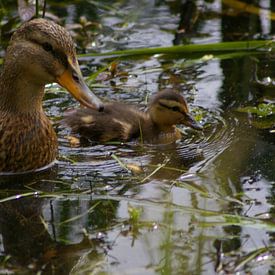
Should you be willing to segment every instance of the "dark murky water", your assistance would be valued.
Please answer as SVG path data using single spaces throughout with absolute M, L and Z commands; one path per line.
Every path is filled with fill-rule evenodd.
M 44 104 L 47 113 L 52 119 L 59 137 L 60 158 L 57 166 L 50 171 L 25 179 L 13 179 L 15 184 L 1 187 L 1 198 L 25 193 L 26 197 L 20 197 L 0 204 L 0 240 L 1 272 L 27 273 L 40 271 L 57 274 L 204 274 L 246 272 L 254 274 L 274 274 L 274 204 L 275 156 L 274 133 L 269 129 L 259 129 L 251 125 L 251 116 L 235 111 L 242 106 L 253 106 L 262 101 L 274 102 L 274 87 L 263 83 L 274 78 L 274 57 L 272 53 L 255 56 L 245 56 L 240 58 L 199 60 L 188 65 L 188 58 L 161 55 L 136 59 L 125 58 L 117 61 L 119 70 L 130 74 L 126 79 L 99 80 L 93 83 L 95 92 L 100 98 L 145 104 L 148 97 L 164 87 L 180 86 L 194 114 L 201 115 L 201 123 L 204 127 L 203 134 L 187 130 L 183 140 L 175 144 L 154 146 L 131 143 L 101 145 L 85 144 L 73 146 L 69 141 L 70 131 L 59 124 L 64 110 L 79 106 L 70 96 L 54 85 L 48 86 Z M 182 10 L 181 1 L 101 1 L 95 5 L 90 1 L 62 1 L 67 4 L 48 2 L 48 11 L 65 20 L 68 28 L 82 16 L 96 23 L 81 36 L 83 30 L 75 29 L 73 33 L 77 42 L 79 52 L 104 52 L 113 50 L 173 45 Z M 187 43 L 204 43 L 270 37 L 274 34 L 274 22 L 252 13 L 236 13 L 218 1 L 211 3 L 198 1 L 199 18 L 197 22 L 183 40 Z M 112 60 L 100 57 L 80 58 L 83 71 L 87 76 L 108 65 Z M 16 7 L 0 1 L 2 26 L 16 14 Z M 144 171 L 135 175 L 127 172 L 111 154 L 115 155 L 124 163 L 130 163 L 141 167 Z

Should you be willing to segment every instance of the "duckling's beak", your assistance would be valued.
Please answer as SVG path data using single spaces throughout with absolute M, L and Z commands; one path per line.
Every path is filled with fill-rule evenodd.
M 203 128 L 188 112 L 186 115 L 185 113 L 185 117 L 183 123 L 183 124 L 197 130 L 202 130 Z
M 69 65 L 67 69 L 61 75 L 57 77 L 57 82 L 63 87 L 69 91 L 75 98 L 77 100 L 86 107 L 98 110 L 98 111 L 102 111 L 104 108 L 103 104 L 100 99 L 95 96 L 90 90 L 84 80 L 81 72 L 79 68 L 78 63 L 74 64 L 69 60 Z

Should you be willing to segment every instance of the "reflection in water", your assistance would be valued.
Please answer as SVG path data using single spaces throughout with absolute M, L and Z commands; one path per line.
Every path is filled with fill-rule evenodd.
M 100 201 L 89 199 L 87 207 L 81 209 L 81 206 L 86 200 L 76 200 L 75 195 L 73 200 L 67 199 L 56 199 L 57 195 L 53 195 L 53 198 L 48 198 L 56 186 L 51 179 L 53 174 L 44 175 L 40 183 L 36 174 L 35 178 L 31 176 L 16 186 L 14 179 L 8 183 L 9 186 L 1 190 L 5 197 L 10 193 L 29 194 L 25 199 L 23 195 L 0 204 L 0 215 L 1 253 L 12 258 L 7 265 L 12 271 L 20 270 L 26 272 L 36 272 L 41 271 L 47 274 L 68 274 L 72 270 L 76 269 L 80 265 L 79 261 L 80 257 L 83 253 L 94 261 L 89 263 L 89 267 L 96 265 L 98 260 L 103 260 L 107 250 L 111 247 L 107 244 L 103 233 L 92 235 L 84 233 L 91 229 L 95 232 L 110 227 L 115 217 L 115 210 L 118 202 Z M 40 191 L 29 192 L 31 189 Z M 27 188 L 22 187 L 23 182 Z M 88 206 L 89 211 L 85 211 Z
M 40 199 L 38 193 L 24 187 L 24 185 L 29 185 L 31 187 L 35 181 L 45 177 L 47 173 L 40 173 L 42 174 L 29 177 L 29 175 L 10 177 L 10 178 L 1 179 L 1 188 L 2 198 L 10 197 L 17 194 L 29 194 L 30 197 L 18 196 L 0 204 L 0 224 L 2 247 L 2 254 L 9 255 L 14 269 L 24 269 L 29 267 L 35 270 L 44 264 L 43 259 L 47 252 L 55 249 L 55 243 L 51 238 L 42 222 L 41 212 L 46 200 Z M 51 183 L 44 185 L 42 190 L 46 192 L 51 192 L 54 185 Z M 56 171 L 52 170 L 49 174 L 49 178 L 56 176 Z

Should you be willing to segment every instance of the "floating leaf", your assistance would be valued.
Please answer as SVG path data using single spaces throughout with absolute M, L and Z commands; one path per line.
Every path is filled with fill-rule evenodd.
M 257 106 L 258 107 L 254 107 L 248 106 L 249 107 L 238 108 L 238 110 L 239 112 L 255 114 L 260 117 L 265 117 L 269 116 L 273 114 L 275 114 L 275 104 L 269 103 L 262 103 Z
M 275 127 L 275 113 L 274 115 L 266 116 L 268 117 L 257 118 L 252 120 L 252 125 L 257 128 L 260 129 L 270 129 L 274 127 Z M 269 132 L 272 133 L 272 131 Z
M 260 129 L 270 129 L 274 127 L 275 127 L 275 104 L 273 103 L 262 103 L 255 107 L 249 106 L 237 109 L 238 112 L 254 114 L 254 116 L 251 122 L 251 123 L 255 128 Z

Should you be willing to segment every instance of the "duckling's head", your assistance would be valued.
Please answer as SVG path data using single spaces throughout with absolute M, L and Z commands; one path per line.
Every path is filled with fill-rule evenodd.
M 35 97 L 32 93 L 39 91 L 48 83 L 57 82 L 66 89 L 81 103 L 86 106 L 98 109 L 102 108 L 101 101 L 93 95 L 85 83 L 79 67 L 73 41 L 69 33 L 61 26 L 51 21 L 44 19 L 34 19 L 23 24 L 13 35 L 9 45 L 5 59 L 3 70 L 13 81 L 18 82 L 21 86 L 14 89 L 21 93 L 27 93 L 23 96 L 30 98 Z
M 149 108 L 149 114 L 153 122 L 160 128 L 165 129 L 177 124 L 182 124 L 188 126 L 197 130 L 202 130 L 202 126 L 200 126 L 190 114 L 188 108 L 187 104 L 184 98 L 178 93 L 171 89 L 166 89 L 159 92 L 155 96 L 150 103 Z

